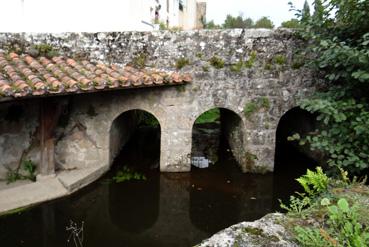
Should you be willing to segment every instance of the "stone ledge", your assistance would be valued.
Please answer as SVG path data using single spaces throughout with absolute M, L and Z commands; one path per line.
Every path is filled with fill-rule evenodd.
M 234 246 L 255 247 L 259 246 L 278 247 L 297 247 L 298 245 L 292 241 L 292 238 L 281 223 L 286 220 L 286 215 L 279 213 L 273 213 L 267 215 L 260 219 L 253 222 L 243 222 L 232 226 L 217 233 L 197 246 L 198 247 L 230 247 Z
M 44 177 L 33 183 L 22 184 L 16 187 L 5 188 L 0 191 L 0 215 L 3 215 L 10 211 L 26 207 L 29 207 L 41 203 L 69 195 L 81 188 L 90 184 L 102 176 L 110 167 L 97 167 L 68 171 L 64 171 L 57 174 L 56 176 Z
M 71 193 L 91 183 L 96 180 L 100 177 L 107 171 L 108 171 L 109 167 L 92 167 L 94 168 L 76 169 L 78 170 L 63 171 L 57 174 L 57 178 L 62 185 Z

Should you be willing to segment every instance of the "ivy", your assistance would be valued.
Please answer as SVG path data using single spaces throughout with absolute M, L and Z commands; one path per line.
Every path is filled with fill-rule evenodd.
M 323 1 L 315 1 L 315 14 L 302 16 L 303 11 L 297 9 L 296 14 L 300 19 L 302 28 L 297 34 L 308 42 L 308 64 L 320 74 L 326 83 L 325 91 L 319 92 L 312 98 L 303 100 L 300 105 L 304 109 L 317 115 L 317 120 L 321 123 L 320 128 L 306 137 L 294 136 L 290 139 L 299 140 L 301 145 L 309 144 L 311 149 L 323 151 L 326 155 L 328 163 L 331 167 L 338 166 L 358 174 L 365 169 L 369 168 L 369 103 L 368 99 L 369 91 L 369 21 L 369 0 L 352 0 L 348 1 L 334 0 L 327 0 Z

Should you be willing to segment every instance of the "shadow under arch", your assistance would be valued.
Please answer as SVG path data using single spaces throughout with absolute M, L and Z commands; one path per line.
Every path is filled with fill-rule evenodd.
M 231 181 L 235 180 L 240 181 L 235 177 L 242 176 L 239 162 L 237 160 L 237 156 L 241 153 L 243 146 L 243 136 L 244 124 L 241 117 L 235 112 L 229 109 L 223 108 L 213 108 L 199 115 L 193 125 L 192 134 L 192 163 L 191 180 L 192 188 L 190 191 L 190 219 L 193 225 L 200 230 L 209 234 L 214 233 L 232 224 L 236 223 L 239 219 L 242 208 L 241 202 L 235 195 L 240 193 L 239 187 L 230 185 Z M 197 168 L 202 166 L 199 161 L 199 156 L 210 162 L 209 167 L 205 169 Z
M 152 227 L 158 219 L 159 211 L 159 200 L 160 182 L 158 174 L 159 172 L 161 127 L 159 121 L 152 114 L 142 110 L 131 110 L 123 113 L 114 120 L 110 132 L 110 158 L 113 162 L 111 171 L 114 175 L 124 166 L 135 172 L 139 172 L 145 175 L 146 179 L 138 181 L 134 180 L 117 183 L 113 182 L 109 184 L 109 212 L 112 223 L 122 231 L 134 234 L 138 234 Z
M 192 158 L 192 165 L 194 165 L 193 158 L 196 157 L 203 157 L 210 161 L 209 163 L 215 164 L 221 156 L 224 149 L 229 149 L 232 153 L 234 157 L 239 164 L 242 162 L 242 157 L 244 154 L 244 124 L 242 118 L 237 113 L 230 109 L 222 107 L 214 107 L 204 112 L 197 117 L 192 126 L 192 148 L 191 152 Z
M 294 107 L 286 112 L 280 119 L 277 127 L 276 134 L 275 159 L 274 168 L 274 194 L 280 197 L 273 200 L 276 204 L 278 199 L 287 200 L 289 196 L 290 191 L 299 191 L 301 188 L 295 180 L 298 177 L 306 173 L 306 169 L 315 169 L 317 162 L 314 158 L 314 154 L 305 146 L 300 146 L 298 141 L 289 141 L 287 138 L 298 132 L 302 136 L 303 136 L 316 129 L 316 116 L 307 111 L 302 109 L 299 107 Z M 278 209 L 278 204 L 273 207 Z

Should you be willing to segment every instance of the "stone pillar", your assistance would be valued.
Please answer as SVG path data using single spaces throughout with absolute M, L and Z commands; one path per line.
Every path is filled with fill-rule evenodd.
M 180 130 L 172 128 L 170 129 L 162 129 L 161 140 L 160 163 L 160 171 L 165 172 L 186 172 L 190 171 L 191 167 L 191 146 L 192 132 L 189 130 Z

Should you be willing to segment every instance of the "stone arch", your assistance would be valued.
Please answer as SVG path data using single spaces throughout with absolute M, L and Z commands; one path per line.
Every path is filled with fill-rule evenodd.
M 220 107 L 216 106 L 214 107 L 210 107 L 205 110 L 201 111 L 200 113 L 196 114 L 193 120 L 191 130 L 192 140 L 192 144 L 194 144 L 194 131 L 196 122 L 202 115 L 214 110 L 217 109 L 219 110 L 219 115 L 220 119 L 219 120 L 221 124 L 221 133 L 226 140 L 227 140 L 231 150 L 240 167 L 242 171 L 246 171 L 245 156 L 246 151 L 245 150 L 245 124 L 242 116 L 234 110 L 228 107 Z
M 153 117 L 159 124 L 159 130 L 160 135 L 159 137 L 161 140 L 161 130 L 162 126 L 160 121 L 152 111 L 140 108 L 132 108 L 119 113 L 115 113 L 113 120 L 111 123 L 109 133 L 109 166 L 111 165 L 114 159 L 119 152 L 121 148 L 125 145 L 130 138 L 140 121 L 139 116 L 136 114 L 141 112 L 146 113 Z
M 298 168 L 294 165 L 299 164 L 302 171 L 300 172 L 304 172 L 306 167 L 314 165 L 310 163 L 315 163 L 314 158 L 314 154 L 306 147 L 299 146 L 298 142 L 291 142 L 286 139 L 296 133 L 299 133 L 300 135 L 304 135 L 315 130 L 316 126 L 316 116 L 301 108 L 296 106 L 285 111 L 281 116 L 276 127 L 275 140 L 275 163 L 274 168 L 275 172 L 283 171 L 287 169 L 291 171 L 291 168 Z

